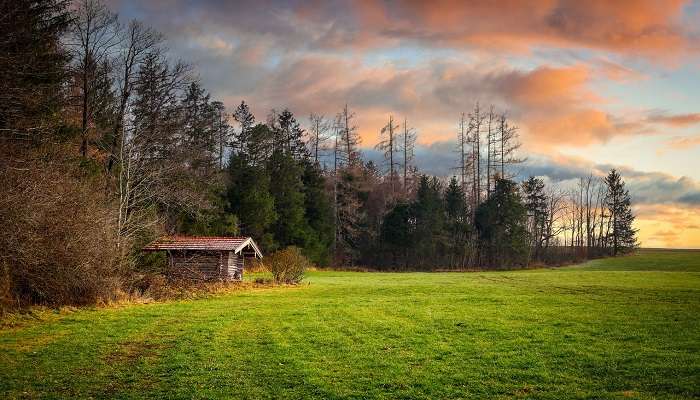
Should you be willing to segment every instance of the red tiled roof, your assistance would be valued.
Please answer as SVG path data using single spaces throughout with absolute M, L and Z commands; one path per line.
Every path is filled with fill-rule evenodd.
M 261 258 L 262 255 L 254 241 L 249 237 L 219 237 L 197 236 L 167 236 L 154 241 L 142 249 L 148 251 L 171 250 L 198 250 L 221 251 L 232 251 L 239 252 L 248 245 L 251 245 Z

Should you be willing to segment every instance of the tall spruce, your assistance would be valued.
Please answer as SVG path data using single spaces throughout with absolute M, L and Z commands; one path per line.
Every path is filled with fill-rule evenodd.
M 612 255 L 626 254 L 638 246 L 637 235 L 638 230 L 633 227 L 635 217 L 631 208 L 631 200 L 630 195 L 620 174 L 613 168 L 606 177 L 605 182 L 607 189 L 605 200 L 609 213 L 610 226 L 611 228 L 608 239 L 609 244 L 612 248 Z
M 499 267 L 511 265 L 525 265 L 528 246 L 528 234 L 526 228 L 527 215 L 526 209 L 518 192 L 517 184 L 511 180 L 498 178 L 491 196 L 477 208 L 475 224 L 479 235 L 482 254 L 482 265 L 486 267 Z
M 69 60 L 69 54 L 60 45 L 60 39 L 70 26 L 71 16 L 68 11 L 69 0 L 17 0 L 0 2 L 0 31 L 2 35 L 0 42 L 0 128 L 0 135 L 17 136 L 30 139 L 37 143 L 50 136 L 55 136 L 56 126 L 62 124 L 61 118 L 56 118 L 65 102 L 65 94 L 62 89 L 68 76 L 66 65 Z

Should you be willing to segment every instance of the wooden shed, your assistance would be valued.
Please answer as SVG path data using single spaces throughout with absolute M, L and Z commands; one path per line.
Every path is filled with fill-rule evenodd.
M 255 258 L 263 258 L 262 253 L 251 237 L 214 237 L 192 236 L 168 236 L 157 240 L 144 247 L 143 251 L 166 251 L 170 275 L 177 277 L 196 280 L 213 281 L 241 280 L 246 263 Z

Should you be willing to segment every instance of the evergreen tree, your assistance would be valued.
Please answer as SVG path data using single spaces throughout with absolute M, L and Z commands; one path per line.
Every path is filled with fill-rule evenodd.
M 469 236 L 470 228 L 467 205 L 464 190 L 454 175 L 445 191 L 444 199 L 445 203 L 446 223 L 446 227 L 448 235 L 448 242 L 450 246 L 450 255 L 457 258 L 450 262 L 451 266 L 457 263 L 461 266 L 464 266 Z
M 250 235 L 262 246 L 269 249 L 275 248 L 274 238 L 270 232 L 270 227 L 277 220 L 274 199 L 270 192 L 270 176 L 263 167 L 252 165 L 244 154 L 232 154 L 228 167 L 229 183 L 227 195 L 229 212 L 237 216 L 242 234 Z
M 304 131 L 290 110 L 284 109 L 277 117 L 277 122 L 273 129 L 275 136 L 275 143 L 281 145 L 283 151 L 291 155 L 293 159 L 298 161 L 309 157 L 308 151 L 303 140 L 304 136 Z
M 479 236 L 486 266 L 492 266 L 520 265 L 526 262 L 528 243 L 528 237 L 526 227 L 526 209 L 518 193 L 517 186 L 513 181 L 499 178 L 490 197 L 477 208 L 475 223 Z
M 410 255 L 414 246 L 416 237 L 415 232 L 416 228 L 415 221 L 414 209 L 410 203 L 400 201 L 386 214 L 383 220 L 381 228 L 381 240 L 382 246 L 391 255 L 391 264 L 406 266 L 410 259 Z
M 321 172 L 319 165 L 314 161 L 310 160 L 304 163 L 304 170 L 302 181 L 304 186 L 305 216 L 307 223 L 311 229 L 312 235 L 305 251 L 311 260 L 322 265 L 326 265 L 330 262 L 329 255 L 329 251 L 332 245 L 334 236 L 334 219 L 331 200 L 326 189 L 326 184 L 325 179 Z
M 522 189 L 524 197 L 524 201 L 527 212 L 528 221 L 527 225 L 531 242 L 531 247 L 534 248 L 534 258 L 539 259 L 541 250 L 546 234 L 545 228 L 548 214 L 547 205 L 548 205 L 544 182 L 542 179 L 530 176 L 527 180 L 522 183 Z
M 301 178 L 303 172 L 301 167 L 290 154 L 278 148 L 268 162 L 269 175 L 275 179 L 269 190 L 274 199 L 275 209 L 278 217 L 271 228 L 276 242 L 281 248 L 292 245 L 304 248 L 308 245 L 309 238 L 309 227 L 305 217 L 305 200 L 303 183 Z
M 251 150 L 249 147 L 250 143 L 250 135 L 255 123 L 255 118 L 245 101 L 243 100 L 233 113 L 233 117 L 240 126 L 240 130 L 234 135 L 232 146 L 235 152 L 250 154 Z
M 631 209 L 631 202 L 629 191 L 625 188 L 625 184 L 620 175 L 615 169 L 612 169 L 605 179 L 607 190 L 605 201 L 609 212 L 611 230 L 609 233 L 608 242 L 612 247 L 612 254 L 616 256 L 620 254 L 628 253 L 638 246 L 637 237 L 637 230 L 633 226 L 635 217 Z
M 186 154 L 188 161 L 188 165 L 197 176 L 205 177 L 215 170 L 214 166 L 218 163 L 216 140 L 214 129 L 215 111 L 210 102 L 210 96 L 198 82 L 193 82 L 188 86 L 186 94 L 182 102 L 183 132 L 183 142 L 187 150 Z
M 442 186 L 439 180 L 435 177 L 430 178 L 424 174 L 420 179 L 418 187 L 416 199 L 413 205 L 415 214 L 416 224 L 416 233 L 417 239 L 415 245 L 416 251 L 419 258 L 419 263 L 427 265 L 434 265 L 443 260 L 439 259 L 444 255 L 443 249 L 445 241 L 445 216 L 444 203 L 441 194 L 442 190 Z
M 0 119 L 0 132 L 32 136 L 32 140 L 42 139 L 44 135 L 55 134 L 54 127 L 61 122 L 55 116 L 65 101 L 62 88 L 68 76 L 66 66 L 69 59 L 68 53 L 59 45 L 60 39 L 69 27 L 71 19 L 68 9 L 70 2 L 65 0 L 22 0 L 8 1 L 0 1 L 0 30 L 2 38 L 0 42 Z

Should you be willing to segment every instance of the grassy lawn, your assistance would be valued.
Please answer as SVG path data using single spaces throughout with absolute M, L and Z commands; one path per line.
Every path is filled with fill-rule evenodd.
M 313 272 L 301 287 L 251 290 L 197 300 L 51 314 L 18 327 L 0 330 L 0 398 L 60 398 L 87 397 L 112 398 L 315 398 L 323 399 L 398 398 L 700 398 L 700 252 L 644 251 L 634 256 L 612 260 L 601 260 L 574 267 L 511 272 L 467 273 L 385 273 Z

